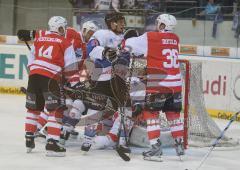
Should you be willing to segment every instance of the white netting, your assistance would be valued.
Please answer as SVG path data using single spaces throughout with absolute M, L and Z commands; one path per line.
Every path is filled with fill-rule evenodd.
M 205 106 L 203 91 L 202 86 L 202 66 L 201 62 L 190 62 L 190 70 L 186 70 L 186 65 L 183 61 L 181 64 L 181 71 L 184 83 L 185 81 L 187 71 L 190 73 L 189 80 L 190 81 L 188 106 L 189 107 L 188 112 L 188 144 L 191 146 L 196 146 L 201 147 L 206 146 L 210 146 L 216 138 L 220 135 L 221 131 L 220 129 L 207 112 Z M 171 139 L 171 135 L 169 131 L 169 124 L 167 121 L 164 113 L 160 113 L 161 131 L 161 139 L 164 145 L 173 145 L 173 140 Z M 137 128 L 133 130 L 133 136 L 131 140 L 132 143 L 137 145 L 144 146 L 148 145 L 147 134 L 145 128 Z M 238 142 L 228 138 L 225 135 L 220 142 L 219 146 L 233 146 L 238 144 Z M 134 59 L 134 70 L 139 70 L 139 68 L 146 68 L 146 60 L 142 59 Z M 183 92 L 185 92 L 185 85 L 183 85 Z M 183 112 L 181 115 L 182 122 L 183 120 Z M 183 99 L 187 96 L 183 93 Z M 186 135 L 185 138 L 186 141 Z
M 209 115 L 206 109 L 205 104 L 202 85 L 202 66 L 201 62 L 190 62 L 190 79 L 189 99 L 188 120 L 188 138 L 189 145 L 196 146 L 210 146 L 216 138 L 220 135 L 221 131 L 220 129 L 214 121 Z M 220 142 L 219 146 L 232 146 L 237 143 L 230 139 L 225 136 L 224 136 Z M 185 77 L 184 75 L 186 71 L 186 69 L 181 69 L 181 71 L 183 75 L 183 77 Z

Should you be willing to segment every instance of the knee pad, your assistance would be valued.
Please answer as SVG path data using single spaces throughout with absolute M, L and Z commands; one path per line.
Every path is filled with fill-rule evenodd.
M 72 109 L 73 101 L 71 98 L 67 98 L 65 101 L 67 108 L 68 109 L 64 110 L 64 116 L 68 117 L 69 115 L 70 110 Z
M 69 116 L 74 119 L 80 119 L 80 118 L 82 114 L 85 110 L 85 106 L 81 100 L 78 99 L 74 101 L 72 105 L 72 108 L 69 113 Z

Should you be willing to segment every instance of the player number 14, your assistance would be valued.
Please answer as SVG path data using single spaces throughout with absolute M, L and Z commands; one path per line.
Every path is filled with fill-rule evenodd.
M 44 49 L 44 46 L 41 46 L 40 50 L 39 48 L 39 52 L 38 56 L 40 57 L 44 57 L 50 59 L 52 58 L 52 54 L 53 46 L 50 46 L 46 49 Z

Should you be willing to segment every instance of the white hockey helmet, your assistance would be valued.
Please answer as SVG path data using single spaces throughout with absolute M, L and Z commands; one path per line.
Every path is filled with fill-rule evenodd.
M 173 15 L 167 14 L 162 14 L 158 16 L 156 20 L 156 25 L 158 30 L 160 31 L 160 26 L 161 24 L 165 24 L 165 26 L 164 30 L 171 31 L 173 31 L 176 25 L 177 25 L 177 21 L 175 17 Z
M 87 21 L 83 23 L 81 32 L 83 33 L 83 31 L 85 35 L 86 33 L 87 35 L 88 31 L 92 30 L 90 31 L 96 32 L 99 28 L 98 27 L 94 22 L 90 21 Z M 84 30 L 85 28 L 85 32 Z
M 67 25 L 67 21 L 64 17 L 58 16 L 54 16 L 50 18 L 48 22 L 50 32 L 51 31 L 56 32 L 60 34 L 61 34 L 63 33 L 59 32 L 59 28 L 62 27 L 64 31 L 64 35 L 65 34 Z

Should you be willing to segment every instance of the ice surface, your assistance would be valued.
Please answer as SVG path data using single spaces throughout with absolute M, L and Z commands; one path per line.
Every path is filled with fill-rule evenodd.
M 140 170 L 195 170 L 203 156 L 206 154 L 209 148 L 189 148 L 187 151 L 183 162 L 180 162 L 177 156 L 175 156 L 175 151 L 171 148 L 163 150 L 164 154 L 163 158 L 164 162 L 156 162 L 144 161 L 140 153 L 143 149 L 134 149 L 135 154 L 131 154 L 131 162 L 125 162 L 118 157 L 117 153 L 113 150 L 92 150 L 86 155 L 82 155 L 80 151 L 80 146 L 77 142 L 73 145 L 68 145 L 66 157 L 58 158 L 50 158 L 45 156 L 45 146 L 44 142 L 36 141 L 36 147 L 32 153 L 28 154 L 26 153 L 24 137 L 24 119 L 26 110 L 25 109 L 25 100 L 24 96 L 4 95 L 0 93 L 0 121 L 1 119 L 0 128 L 0 170 L 96 170 Z M 201 168 L 203 170 L 240 170 L 240 147 L 234 148 L 218 148 L 213 151 Z M 228 136 L 240 139 L 240 122 L 234 122 L 227 132 Z M 228 122 L 227 120 L 216 120 L 217 124 L 223 129 Z

